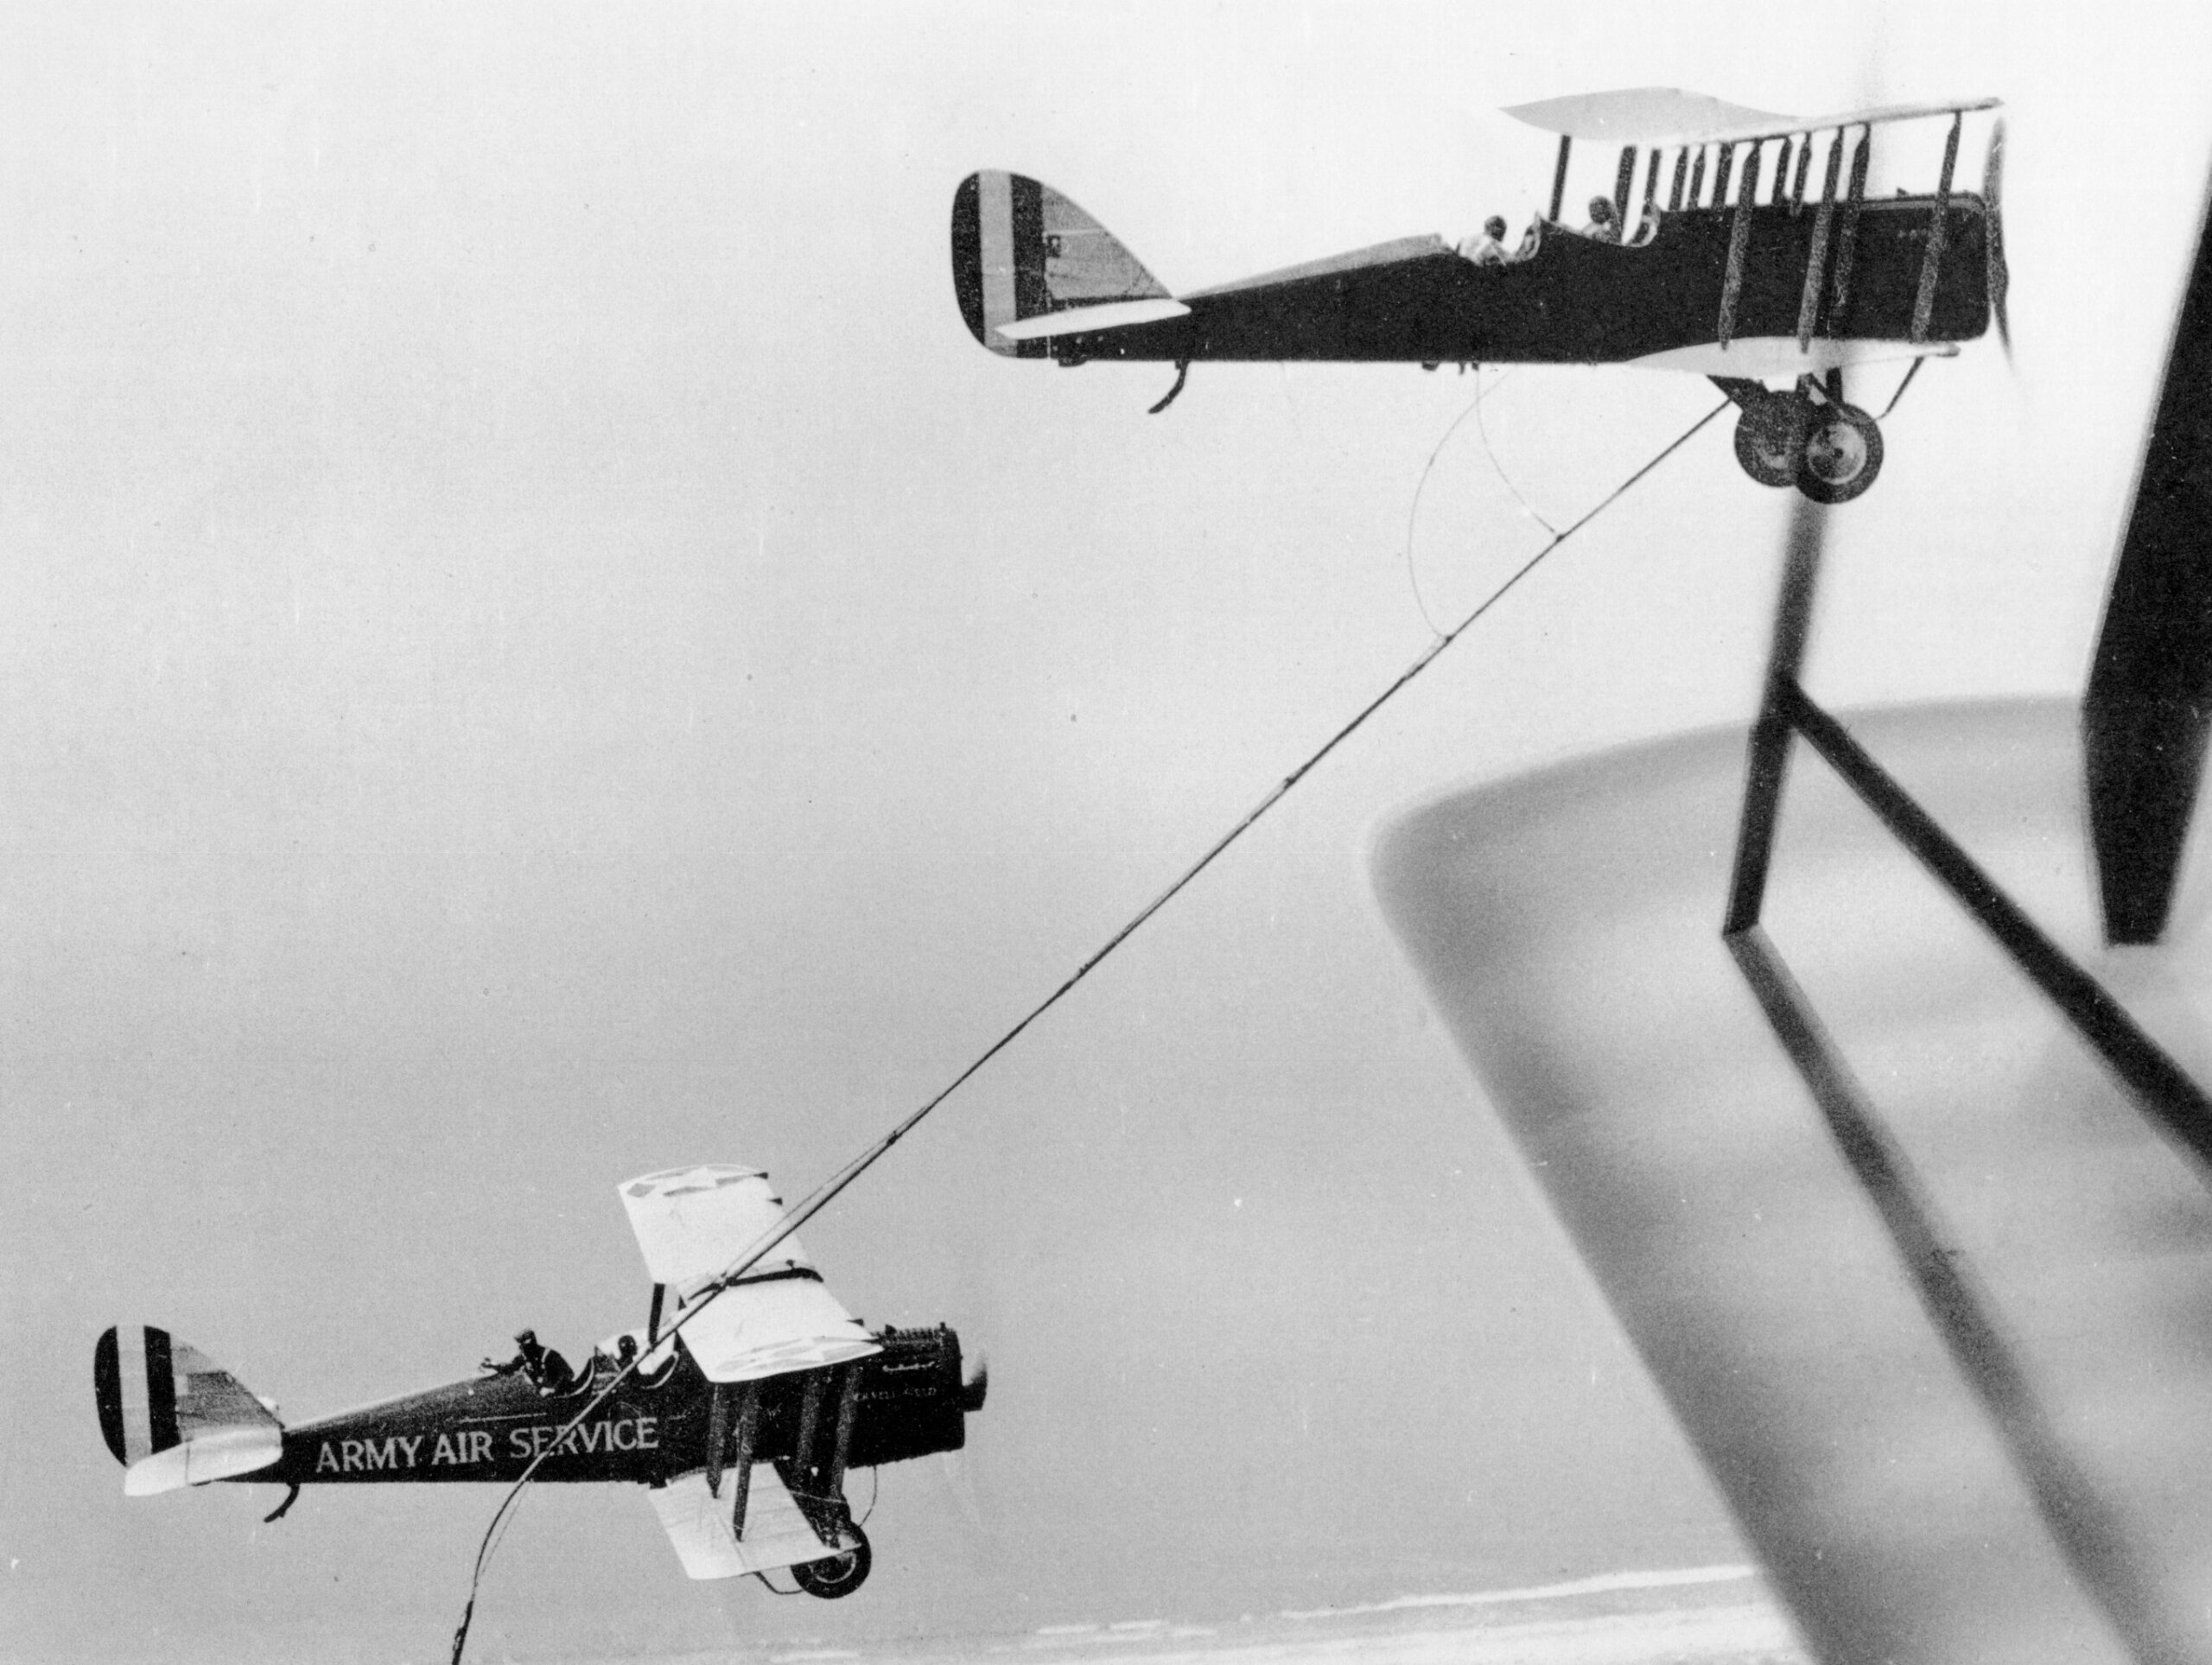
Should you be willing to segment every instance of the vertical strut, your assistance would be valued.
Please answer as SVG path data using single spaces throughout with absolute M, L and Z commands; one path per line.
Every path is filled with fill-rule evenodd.
M 1963 118 L 1962 112 L 1955 112 L 1948 133 L 1923 257 L 1910 339 L 1916 345 L 1927 340 L 1938 281 L 1939 269 L 1948 237 L 1948 211 Z
M 709 1427 L 705 1455 L 707 1482 L 710 1497 L 718 1497 L 728 1439 L 730 1408 L 728 1384 L 718 1382 L 712 1384 L 709 1400 Z
M 1683 206 L 1686 181 L 1690 153 L 1688 146 L 1683 146 L 1678 150 L 1673 175 L 1669 203 L 1669 212 L 1679 211 Z
M 794 1469 L 802 1487 L 810 1494 L 815 1490 L 813 1481 L 814 1448 L 819 1427 L 824 1372 L 819 1369 L 806 1372 L 803 1391 L 800 1422 L 795 1450 Z
M 1700 200 L 1706 172 L 1707 160 L 1706 148 L 1701 145 L 1697 147 L 1688 193 L 1688 206 L 1696 208 Z
M 748 1506 L 751 1478 L 757 1446 L 760 1401 L 759 1382 L 748 1382 L 740 1387 L 736 1422 L 735 1450 L 734 1455 L 732 1525 L 734 1535 L 742 1542 Z
M 1785 705 L 1786 692 L 1796 688 L 1807 650 L 1821 565 L 1822 507 L 1801 499 L 1793 514 L 1761 709 L 1750 740 L 1745 788 L 1724 934 L 1731 936 L 1758 925 L 1787 770 L 1791 728 Z
M 1872 125 L 1865 127 L 1853 157 L 1848 187 L 1840 216 L 1837 240 L 1833 293 L 1828 315 L 1827 334 L 1834 334 L 1846 329 L 1857 233 L 1870 162 Z M 1843 138 L 1842 130 L 1839 130 L 1839 144 Z
M 844 1367 L 839 1398 L 832 1452 L 824 1490 L 832 1500 L 842 1497 L 853 1431 L 856 1420 L 861 1363 L 856 1360 Z
M 1819 305 L 1826 276 L 1825 270 L 1835 209 L 1834 200 L 1844 136 L 1839 129 L 1829 148 L 1821 197 L 1811 233 L 1811 244 L 1798 318 L 1797 343 L 1800 354 L 1806 353 L 1818 320 Z
M 1562 135 L 1560 143 L 1548 219 L 1554 223 L 1559 223 L 1563 204 L 1563 199 L 1572 146 L 1572 137 Z
M 1718 325 L 1718 342 L 1725 351 L 1731 340 L 1734 331 L 1734 315 L 1741 289 L 1749 235 L 1760 171 L 1763 142 L 1754 140 L 1745 162 L 1736 213 L 1732 222 Z

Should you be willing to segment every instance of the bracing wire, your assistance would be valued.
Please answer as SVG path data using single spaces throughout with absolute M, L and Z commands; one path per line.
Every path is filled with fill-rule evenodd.
M 503 1499 L 479 1545 L 464 1611 L 452 1643 L 451 1665 L 461 1665 L 484 1572 L 536 1472 L 648 1357 L 673 1346 L 676 1335 L 771 1250 L 804 1225 L 1059 1001 L 1209 867 L 1319 765 L 1439 658 L 1549 555 L 1602 514 L 1726 409 L 1731 402 L 1723 400 L 1627 477 L 1594 506 L 1555 535 L 1446 632 L 1438 635 L 1403 670 L 1260 799 L 1249 811 L 1052 990 L 932 1096 L 814 1188 L 700 1291 L 664 1330 L 656 1345 L 622 1365 L 567 1423 L 549 1447 L 535 1455 Z

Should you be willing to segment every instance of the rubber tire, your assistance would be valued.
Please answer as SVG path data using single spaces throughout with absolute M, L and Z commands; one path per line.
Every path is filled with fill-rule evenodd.
M 1833 505 L 1853 500 L 1871 488 L 1882 467 L 1884 447 L 1878 426 L 1865 411 L 1849 404 L 1834 404 L 1813 413 L 1796 481 L 1800 493 L 1816 504 Z M 1848 467 L 1855 453 L 1857 467 Z
M 1803 417 L 1802 402 L 1793 396 L 1774 396 L 1741 412 L 1735 429 L 1734 442 L 1738 464 L 1755 482 L 1771 487 L 1787 487 L 1798 484 L 1802 446 Z
M 799 1587 L 810 1594 L 822 1599 L 837 1599 L 853 1593 L 866 1581 L 872 1566 L 872 1553 L 866 1535 L 856 1523 L 846 1528 L 854 1541 L 852 1547 L 836 1556 L 794 1566 L 791 1573 Z

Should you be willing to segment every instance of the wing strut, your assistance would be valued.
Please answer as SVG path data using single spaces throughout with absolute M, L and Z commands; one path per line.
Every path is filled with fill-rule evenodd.
M 1763 144 L 1754 141 L 1745 162 L 1735 215 L 1732 226 L 1718 324 L 1717 341 L 1725 351 L 1733 334 L 1735 312 L 1742 284 L 1755 196 L 1760 172 Z
M 2101 1057 L 2144 1112 L 2212 1172 L 2212 1100 L 2092 976 L 2073 963 L 1837 721 L 1804 693 L 1797 677 L 1809 630 L 1819 560 L 1820 511 L 1809 503 L 1800 506 L 1796 520 L 1763 705 L 1750 740 L 1750 765 L 1724 937 L 1732 937 L 1758 925 L 1791 738 L 1803 737 L 1940 884 L 1990 931 L 2006 955 L 2056 1004 L 2086 1043 Z
M 1828 334 L 1834 334 L 1844 329 L 1849 302 L 1857 234 L 1871 158 L 1872 126 L 1866 128 L 1853 153 L 1846 198 L 1839 225 L 1833 289 L 1828 313 Z M 1838 142 L 1841 143 L 1843 134 L 1840 130 Z
M 1801 356 L 1808 350 L 1817 320 L 1821 296 L 1825 283 L 1827 257 L 1835 209 L 1835 195 L 1845 136 L 1840 129 L 1829 148 L 1821 197 L 1811 233 L 1810 249 L 1799 310 L 1797 343 Z
M 1948 212 L 1963 118 L 1961 114 L 1955 114 L 1948 136 L 1921 271 L 1910 339 L 1916 345 L 1925 343 L 1931 319 L 1941 262 L 1948 237 Z
M 734 1457 L 732 1523 L 734 1537 L 743 1541 L 757 1442 L 760 1402 L 759 1382 L 748 1382 L 740 1384 L 735 1447 Z
M 728 1433 L 730 1403 L 730 1384 L 715 1382 L 710 1389 L 709 1428 L 706 1447 L 706 1478 L 709 1496 L 718 1498 Z
M 1929 872 L 1989 929 L 2016 963 L 2039 984 L 2120 1077 L 2141 1107 L 2202 1160 L 2212 1164 L 2212 1104 L 2094 980 L 2070 962 L 1840 725 L 1804 693 L 1798 680 L 1810 631 L 1826 511 L 1805 501 L 1794 517 L 1762 706 L 1750 737 L 1747 778 L 1723 939 L 1886 1231 L 1924 1311 L 1969 1388 L 1985 1405 L 2056 1546 L 2133 1656 L 2143 1662 L 2187 1658 L 2190 1644 L 2163 1611 L 2157 1588 L 2138 1571 L 2144 1560 L 2034 1393 L 2024 1368 L 1968 1270 L 1946 1247 L 1954 1238 L 1759 921 L 1792 737 L 1803 736 Z
M 2082 713 L 2087 790 L 2107 938 L 2116 944 L 2155 943 L 2164 930 L 2199 791 L 2212 721 L 2212 198 L 2209 196 L 2108 591 Z

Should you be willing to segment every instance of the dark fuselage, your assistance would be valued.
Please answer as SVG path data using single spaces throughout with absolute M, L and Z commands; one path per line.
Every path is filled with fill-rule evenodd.
M 533 1478 L 547 1482 L 659 1481 L 708 1465 L 712 1388 L 679 1341 L 675 1359 L 655 1376 L 627 1378 L 560 1444 L 561 1433 L 612 1379 L 614 1367 L 602 1354 L 565 1392 L 544 1393 L 524 1374 L 483 1375 L 288 1428 L 279 1463 L 238 1478 L 261 1484 L 515 1480 L 540 1452 L 549 1453 Z M 836 1412 L 849 1370 L 859 1375 L 849 1466 L 872 1466 L 963 1446 L 965 1414 L 958 1338 L 949 1328 L 882 1331 L 883 1352 L 849 1364 L 774 1376 L 760 1382 L 755 1459 L 790 1462 L 796 1455 L 811 1393 L 818 1437 Z
M 1163 321 L 1024 343 L 1022 356 L 1052 357 L 1070 364 L 1090 359 L 1619 363 L 1716 342 L 1736 208 L 1683 209 L 1662 215 L 1656 235 L 1641 246 L 1601 242 L 1548 223 L 1528 258 L 1483 267 L 1440 247 L 1371 264 L 1279 282 L 1264 279 L 1185 296 L 1189 315 Z M 1832 339 L 1904 340 L 1910 332 L 1935 200 L 1924 196 L 1866 201 L 1859 214 L 1844 306 L 1832 304 L 1839 227 L 1832 226 L 1817 334 Z M 1751 211 L 1732 338 L 1796 337 L 1818 207 L 1758 204 Z M 1943 343 L 1979 338 L 1989 326 L 1986 207 L 1977 195 L 1952 196 L 1927 340 Z

